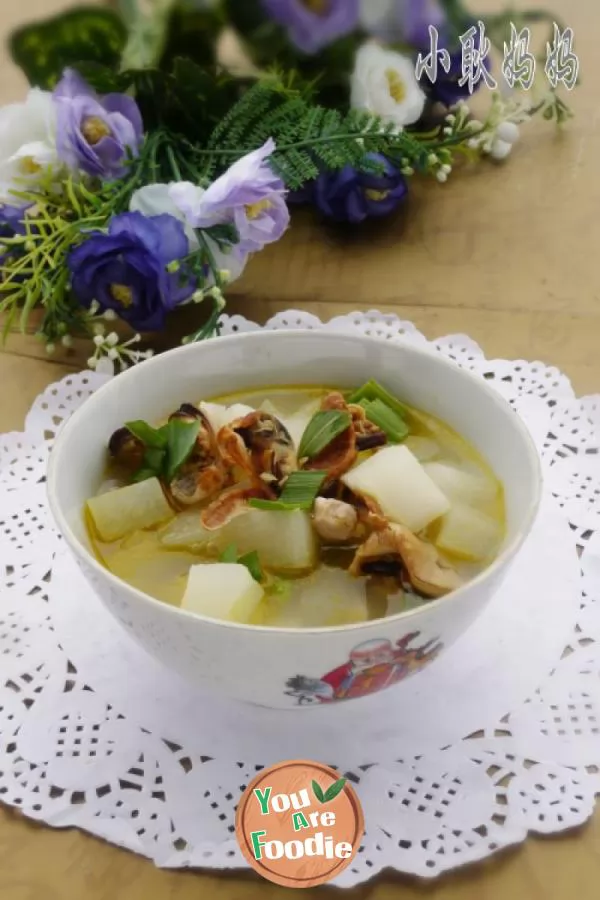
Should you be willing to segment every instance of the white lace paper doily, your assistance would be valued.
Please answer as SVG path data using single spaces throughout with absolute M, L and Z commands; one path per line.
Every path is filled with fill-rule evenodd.
M 542 454 L 548 494 L 538 523 L 502 590 L 463 639 L 415 679 L 391 691 L 348 704 L 288 713 L 256 709 L 202 695 L 136 647 L 94 598 L 54 531 L 46 503 L 44 479 L 48 453 L 58 426 L 107 378 L 96 373 L 74 375 L 47 389 L 33 404 L 23 432 L 0 437 L 0 800 L 53 827 L 76 826 L 143 855 L 164 867 L 245 868 L 233 835 L 235 806 L 245 785 L 262 766 L 302 755 L 337 767 L 353 778 L 364 808 L 367 830 L 360 854 L 335 884 L 350 888 L 387 868 L 430 877 L 524 840 L 528 832 L 553 833 L 578 825 L 591 816 L 600 786 L 600 701 L 595 700 L 600 662 L 600 546 L 598 500 L 600 496 L 600 398 L 576 399 L 566 376 L 540 363 L 489 361 L 469 338 L 455 335 L 433 343 L 436 349 L 493 383 L 524 417 Z M 264 327 L 349 329 L 387 339 L 428 343 L 413 325 L 375 312 L 342 317 L 325 324 L 309 314 L 294 311 L 277 316 Z M 222 317 L 223 334 L 260 328 L 239 317 Z

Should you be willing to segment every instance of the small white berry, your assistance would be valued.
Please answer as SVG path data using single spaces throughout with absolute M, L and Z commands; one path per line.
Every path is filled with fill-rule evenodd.
M 196 290 L 192 296 L 192 301 L 197 304 L 202 302 L 204 299 L 204 295 L 203 291 L 200 290 Z
M 108 309 L 104 312 L 103 316 L 106 321 L 113 321 L 117 319 L 117 315 L 115 311 L 112 309 Z
M 427 159 L 428 164 L 432 166 L 436 165 L 438 162 L 438 158 L 436 154 L 434 153 L 430 153 Z
M 119 335 L 115 332 L 110 332 L 106 338 L 106 343 L 111 347 L 116 346 L 119 342 Z
M 480 145 L 480 141 L 476 138 L 472 138 L 468 140 L 467 145 L 469 148 L 474 150 L 478 149 Z
M 444 174 L 449 175 L 452 171 L 452 166 L 448 164 L 445 164 L 441 166 L 441 172 L 446 173 Z
M 88 368 L 92 370 L 96 368 L 98 360 L 94 357 L 90 357 L 87 361 Z
M 93 339 L 95 346 L 99 348 L 103 346 L 104 342 L 104 338 L 102 334 L 97 334 Z
M 96 323 L 93 327 L 93 333 L 98 336 L 104 335 L 106 330 L 104 325 L 101 323 Z
M 55 353 L 56 347 L 54 343 L 50 342 L 46 344 L 46 354 L 51 355 Z
M 221 281 L 225 284 L 229 282 L 231 278 L 231 274 L 230 270 L 226 269 L 223 269 L 219 271 L 219 277 Z
M 496 135 L 499 140 L 510 144 L 514 144 L 519 140 L 520 134 L 520 129 L 514 122 L 501 122 L 496 131 Z
M 110 360 L 116 360 L 119 358 L 119 354 L 117 350 L 113 348 L 108 351 L 107 355 Z
M 62 337 L 61 342 L 63 346 L 67 348 L 71 348 L 73 345 L 73 339 L 71 335 L 67 334 Z
M 513 144 L 500 140 L 495 140 L 492 145 L 490 151 L 492 158 L 498 161 L 506 159 L 511 153 L 513 148 Z
M 448 177 L 446 173 L 444 171 L 440 170 L 436 173 L 436 177 L 437 179 L 440 183 L 444 183 L 447 182 Z

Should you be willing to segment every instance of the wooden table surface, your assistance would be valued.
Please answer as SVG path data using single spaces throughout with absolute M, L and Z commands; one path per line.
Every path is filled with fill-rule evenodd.
M 405 210 L 396 219 L 344 237 L 299 215 L 285 241 L 254 259 L 235 291 L 229 308 L 261 321 L 275 312 L 293 307 L 311 310 L 323 318 L 358 309 L 379 308 L 411 320 L 430 337 L 461 332 L 476 338 L 490 357 L 540 359 L 566 371 L 579 394 L 600 391 L 600 283 L 598 275 L 598 211 L 600 207 L 600 142 L 596 40 L 600 32 L 600 7 L 589 0 L 553 0 L 557 11 L 574 30 L 583 84 L 570 98 L 578 116 L 561 138 L 541 123 L 530 128 L 508 166 L 484 166 L 446 186 L 416 187 Z M 16 813 L 0 808 L 0 896 L 5 900 L 55 900 L 77 896 L 91 900 L 191 900 L 195 898 L 239 900 L 282 897 L 286 891 L 248 876 L 222 877 L 158 871 L 148 862 L 75 831 L 59 831 L 27 823 Z M 596 900 L 600 878 L 600 821 L 600 817 L 576 833 L 561 838 L 535 839 L 484 864 L 424 886 L 412 880 L 389 876 L 349 893 L 348 897 L 388 900 L 393 897 L 475 900 L 568 900 Z M 0 432 L 21 428 L 29 405 L 44 386 L 70 372 L 69 361 L 39 359 L 30 339 L 15 339 L 0 357 Z M 69 6 L 64 0 L 31 0 L 21 3 L 0 3 L 0 34 L 23 21 Z M 4 55 L 0 60 L 0 103 L 20 98 L 25 81 Z

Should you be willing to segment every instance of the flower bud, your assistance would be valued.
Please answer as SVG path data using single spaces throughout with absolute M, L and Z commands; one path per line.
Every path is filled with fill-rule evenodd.
M 104 343 L 104 339 L 103 335 L 97 333 L 93 339 L 93 341 L 96 347 L 102 347 Z
M 62 345 L 66 348 L 71 348 L 73 345 L 73 339 L 71 335 L 67 334 L 66 334 L 62 337 L 61 341 Z

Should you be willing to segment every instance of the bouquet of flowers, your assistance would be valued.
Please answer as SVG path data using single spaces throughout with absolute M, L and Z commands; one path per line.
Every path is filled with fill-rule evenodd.
M 561 125 L 570 114 L 557 88 L 573 89 L 579 71 L 571 32 L 540 11 L 474 17 L 454 0 L 121 0 L 117 9 L 80 7 L 53 19 L 25 27 L 11 36 L 11 52 L 32 85 L 24 102 L 0 108 L 0 317 L 5 338 L 16 325 L 25 331 L 31 312 L 37 309 L 38 333 L 49 354 L 72 345 L 74 336 L 88 336 L 93 347 L 88 365 L 110 364 L 122 368 L 146 358 L 153 350 L 140 349 L 141 334 L 161 332 L 171 312 L 183 305 L 198 305 L 197 329 L 183 340 L 198 341 L 216 335 L 227 286 L 240 276 L 250 257 L 285 234 L 293 203 L 312 203 L 324 217 L 356 224 L 392 213 L 406 198 L 411 177 L 431 177 L 444 184 L 459 163 L 506 159 L 519 136 L 520 126 L 538 114 Z M 547 23 L 551 30 L 545 49 L 545 90 L 536 90 L 535 68 L 542 60 L 531 52 L 529 24 Z M 491 95 L 486 113 L 476 117 L 469 100 L 480 86 Z M 233 32 L 239 41 L 234 65 L 222 58 L 223 36 Z M 502 86 L 492 58 L 492 46 L 503 51 Z M 126 327 L 106 324 L 119 319 Z

